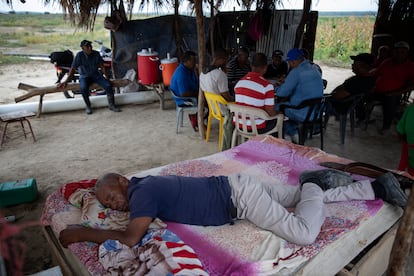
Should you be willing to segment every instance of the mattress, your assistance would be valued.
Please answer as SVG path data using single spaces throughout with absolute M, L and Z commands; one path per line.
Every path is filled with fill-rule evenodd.
M 402 214 L 401 209 L 378 200 L 371 201 L 359 201 L 339 202 L 327 204 L 328 214 L 320 234 L 312 245 L 300 246 L 288 242 L 265 230 L 259 228 L 245 220 L 237 220 L 234 225 L 207 227 L 195 226 L 166 222 L 164 226 L 197 257 L 203 270 L 210 275 L 333 275 L 337 273 L 375 240 L 397 223 Z M 201 158 L 179 162 L 139 172 L 132 172 L 126 177 L 152 175 L 171 175 L 194 176 L 228 175 L 232 173 L 241 172 L 252 175 L 260 179 L 278 185 L 298 185 L 298 177 L 303 170 L 321 169 L 320 162 L 336 162 L 345 164 L 353 161 L 334 155 L 328 154 L 317 148 L 295 145 L 270 136 L 258 136 L 232 149 Z M 59 232 L 69 224 L 82 223 L 86 215 L 82 208 L 65 197 L 65 189 L 59 188 L 48 197 L 43 211 L 42 220 L 46 230 L 46 235 L 54 248 L 62 257 L 68 267 L 75 265 L 77 274 L 79 266 L 86 274 L 99 275 L 109 274 L 107 259 L 102 257 L 107 246 L 84 242 L 70 245 L 67 250 L 61 248 L 56 239 Z M 352 175 L 355 180 L 368 178 L 360 175 Z M 115 265 L 112 261 L 111 268 Z

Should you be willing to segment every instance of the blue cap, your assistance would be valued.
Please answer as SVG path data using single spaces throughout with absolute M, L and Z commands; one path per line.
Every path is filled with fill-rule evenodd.
M 297 48 L 293 48 L 288 52 L 286 60 L 288 61 L 293 60 L 299 60 L 304 58 L 304 54 L 303 51 Z

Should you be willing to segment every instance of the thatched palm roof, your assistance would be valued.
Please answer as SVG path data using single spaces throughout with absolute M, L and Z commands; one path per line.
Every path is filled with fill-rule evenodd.
M 89 30 L 93 30 L 95 19 L 99 9 L 104 6 L 108 6 L 108 10 L 120 9 L 118 8 L 124 9 L 129 18 L 131 18 L 133 8 L 138 5 L 141 11 L 146 6 L 152 5 L 156 12 L 162 8 L 172 8 L 178 14 L 178 6 L 182 4 L 185 0 L 142 0 L 138 1 L 134 0 L 43 0 L 43 4 L 46 6 L 50 4 L 56 4 L 60 5 L 64 14 L 70 21 L 74 25 Z M 257 7 L 274 7 L 276 3 L 282 3 L 284 0 L 236 0 L 237 5 L 245 9 L 250 10 L 255 3 Z M 218 11 L 225 1 L 223 0 L 199 0 L 201 2 L 209 4 L 212 8 L 211 10 Z M 26 0 L 2 0 L 5 2 L 11 7 L 13 6 L 13 1 L 19 1 L 25 4 Z M 187 1 L 194 6 L 198 0 L 191 0 Z M 311 0 L 306 0 L 307 2 Z

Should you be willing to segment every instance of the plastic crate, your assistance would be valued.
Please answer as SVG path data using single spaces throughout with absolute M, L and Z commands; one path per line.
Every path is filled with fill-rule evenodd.
M 29 179 L 19 180 L 1 183 L 0 186 L 0 207 L 10 206 L 33 201 L 37 199 L 38 194 L 36 181 L 33 177 Z

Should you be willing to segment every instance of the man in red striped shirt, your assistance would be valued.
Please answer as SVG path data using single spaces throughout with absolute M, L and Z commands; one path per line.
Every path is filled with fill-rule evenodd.
M 256 53 L 253 57 L 251 65 L 252 71 L 248 73 L 242 78 L 238 82 L 235 87 L 235 102 L 238 104 L 262 109 L 267 112 L 269 116 L 273 116 L 277 114 L 277 112 L 274 107 L 275 102 L 274 97 L 274 88 L 272 84 L 262 76 L 266 73 L 268 64 L 266 55 L 262 53 Z M 260 118 L 255 119 L 257 127 L 259 133 L 264 133 L 274 128 L 278 119 L 266 121 Z

